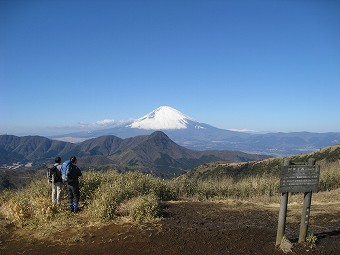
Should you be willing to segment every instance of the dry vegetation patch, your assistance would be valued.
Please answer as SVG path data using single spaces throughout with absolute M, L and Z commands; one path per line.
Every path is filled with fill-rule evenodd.
M 133 242 L 127 233 L 126 238 L 119 231 L 130 231 L 124 227 L 119 227 L 120 223 L 142 226 L 153 222 L 154 219 L 162 218 L 161 223 L 173 218 L 172 224 L 187 222 L 189 229 L 185 230 L 173 226 L 180 236 L 184 232 L 191 235 L 210 233 L 215 228 L 224 231 L 235 231 L 239 228 L 254 231 L 251 235 L 254 240 L 257 233 L 261 234 L 261 228 L 267 228 L 266 233 L 275 233 L 280 201 L 280 195 L 278 190 L 279 178 L 267 173 L 239 178 L 226 177 L 215 179 L 198 180 L 184 177 L 170 180 L 166 180 L 136 172 L 129 172 L 122 174 L 112 171 L 106 172 L 85 172 L 81 182 L 81 212 L 77 214 L 70 213 L 67 209 L 66 191 L 63 192 L 63 206 L 52 206 L 50 201 L 51 189 L 45 179 L 35 181 L 25 188 L 13 191 L 3 192 L 0 196 L 0 240 L 9 240 L 13 238 L 18 240 L 40 240 L 45 243 L 47 239 L 56 245 L 75 245 L 80 243 L 85 244 L 96 239 L 103 228 L 116 224 L 114 234 L 101 242 L 110 243 L 108 239 Z M 338 224 L 340 212 L 340 190 L 339 186 L 340 174 L 338 169 L 324 169 L 321 176 L 322 192 L 313 193 L 312 200 L 311 223 L 311 234 L 326 232 L 329 228 L 329 224 Z M 289 240 L 298 232 L 296 229 L 300 221 L 303 199 L 303 194 L 289 195 L 289 201 L 287 223 L 288 228 L 287 232 Z M 151 225 L 146 232 L 154 236 L 155 226 Z M 221 215 L 229 215 L 222 221 L 213 214 Z M 174 201 L 169 203 L 170 211 L 162 206 L 167 201 Z M 163 226 L 157 229 L 157 234 L 167 230 Z M 171 211 L 173 205 L 179 206 L 179 211 Z M 6 244 L 0 242 L 0 248 L 6 249 Z M 150 240 L 147 234 L 143 240 Z M 189 205 L 190 213 L 185 212 Z M 184 218 L 194 217 L 193 221 Z M 224 238 L 217 234 L 215 238 Z M 195 206 L 200 209 L 195 213 Z M 235 224 L 242 221 L 243 225 Z M 51 239 L 52 235 L 59 237 Z M 256 224 L 251 221 L 255 218 Z M 260 225 L 260 230 L 256 229 Z

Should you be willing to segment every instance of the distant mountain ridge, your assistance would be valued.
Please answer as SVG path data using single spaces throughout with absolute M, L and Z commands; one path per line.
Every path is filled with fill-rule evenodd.
M 104 129 L 72 133 L 61 136 L 50 137 L 55 139 L 68 141 L 78 139 L 83 140 L 97 137 L 105 135 L 114 135 L 123 138 L 134 137 L 140 135 L 149 135 L 155 131 L 160 130 L 167 134 L 174 142 L 189 149 L 198 150 L 233 150 L 242 151 L 247 153 L 264 154 L 278 156 L 285 156 L 311 152 L 324 147 L 335 145 L 340 143 L 340 133 L 335 132 L 321 133 L 302 132 L 257 134 L 234 131 L 216 128 L 208 124 L 198 122 L 177 110 L 168 106 L 162 106 L 134 121 L 113 127 Z
M 188 149 L 178 145 L 174 142 L 164 133 L 160 131 L 156 131 L 149 135 L 138 136 L 124 139 L 114 136 L 102 136 L 97 138 L 89 139 L 81 143 L 75 144 L 66 142 L 51 140 L 47 138 L 38 136 L 32 136 L 20 137 L 9 135 L 0 135 L 0 165 L 11 164 L 17 162 L 21 162 L 25 163 L 32 162 L 34 167 L 53 163 L 54 157 L 60 155 L 64 160 L 76 155 L 79 159 L 79 164 L 84 167 L 114 167 L 119 170 L 136 170 L 146 172 L 152 172 L 160 176 L 169 177 L 180 174 L 189 169 L 208 162 L 220 161 L 237 162 L 262 159 L 269 157 L 264 155 L 255 155 L 234 151 L 196 151 Z

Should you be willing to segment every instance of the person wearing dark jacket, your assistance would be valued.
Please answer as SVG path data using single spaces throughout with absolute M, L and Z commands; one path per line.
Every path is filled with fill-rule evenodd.
M 79 201 L 80 197 L 79 182 L 78 177 L 82 176 L 82 172 L 76 164 L 77 164 L 77 158 L 73 155 L 70 160 L 68 175 L 67 186 L 68 193 L 69 207 L 72 212 L 78 212 L 79 210 Z
M 61 159 L 60 157 L 56 157 L 54 166 L 56 167 L 56 171 L 55 176 L 53 176 L 51 181 L 52 191 L 52 202 L 55 206 L 55 204 L 59 205 L 60 203 L 60 196 L 63 184 L 62 182 L 61 165 Z

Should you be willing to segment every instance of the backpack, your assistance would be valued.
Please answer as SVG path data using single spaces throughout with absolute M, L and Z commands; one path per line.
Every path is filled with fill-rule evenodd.
M 61 167 L 62 177 L 63 184 L 64 183 L 73 181 L 72 176 L 72 170 L 73 168 L 71 163 L 70 160 L 68 160 L 64 162 Z
M 50 167 L 47 170 L 47 175 L 49 183 L 55 182 L 56 179 L 57 181 L 57 167 L 54 165 Z

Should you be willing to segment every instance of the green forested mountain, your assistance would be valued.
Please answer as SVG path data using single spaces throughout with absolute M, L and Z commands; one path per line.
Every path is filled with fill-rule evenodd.
M 21 137 L 4 135 L 0 136 L 0 165 L 4 166 L 19 162 L 22 164 L 32 163 L 33 168 L 41 167 L 47 164 L 53 164 L 55 156 L 61 156 L 63 160 L 69 159 L 73 155 L 77 156 L 79 165 L 83 168 L 92 168 L 97 169 L 110 167 L 121 171 L 130 170 L 136 170 L 144 172 L 152 172 L 158 176 L 167 177 L 172 177 L 182 173 L 187 170 L 205 163 L 219 161 L 238 162 L 263 159 L 270 156 L 251 154 L 235 151 L 197 151 L 188 149 L 178 145 L 162 132 L 158 131 L 148 135 L 143 135 L 130 138 L 122 139 L 115 136 L 104 136 L 87 140 L 77 144 L 52 140 L 44 137 L 36 136 L 31 136 Z

